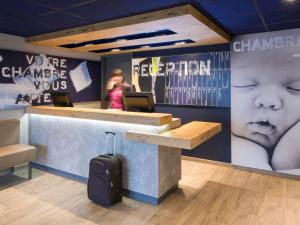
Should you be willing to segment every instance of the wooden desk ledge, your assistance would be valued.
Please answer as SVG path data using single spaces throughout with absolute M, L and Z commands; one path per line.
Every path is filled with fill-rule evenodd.
M 26 111 L 27 113 L 36 114 L 57 116 L 86 119 L 98 120 L 115 122 L 128 123 L 156 126 L 160 126 L 172 123 L 172 114 L 156 113 L 152 113 L 132 112 L 112 110 L 100 109 L 79 108 L 65 107 L 41 106 L 34 106 L 32 107 L 27 107 Z
M 134 132 L 128 131 L 126 134 L 127 139 L 140 142 L 154 144 L 171 147 L 188 149 L 191 150 L 212 137 L 221 131 L 221 124 L 219 123 L 194 121 L 179 127 L 179 128 L 164 132 L 160 134 L 155 134 Z

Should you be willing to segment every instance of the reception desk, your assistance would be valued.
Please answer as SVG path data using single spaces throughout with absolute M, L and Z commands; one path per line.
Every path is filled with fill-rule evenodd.
M 221 125 L 217 123 L 194 122 L 181 126 L 180 119 L 172 118 L 172 114 L 127 112 L 122 111 L 79 108 L 62 108 L 47 106 L 27 107 L 29 126 L 29 143 L 38 147 L 38 156 L 35 166 L 39 168 L 48 170 L 85 181 L 88 179 L 89 159 L 105 153 L 106 140 L 105 131 L 111 131 L 116 133 L 116 153 L 123 158 L 123 187 L 125 195 L 135 199 L 154 204 L 158 204 L 171 192 L 176 189 L 181 178 L 181 148 L 191 149 L 213 136 L 221 130 Z M 112 140 L 108 137 L 109 150 L 113 150 Z

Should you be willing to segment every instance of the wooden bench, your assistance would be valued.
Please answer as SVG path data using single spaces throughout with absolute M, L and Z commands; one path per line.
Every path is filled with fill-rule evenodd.
M 20 121 L 16 119 L 11 120 L 4 120 L 0 121 L 0 171 L 2 170 L 11 169 L 12 173 L 14 171 L 14 167 L 17 166 L 28 163 L 28 179 L 32 179 L 32 171 L 31 162 L 36 159 L 36 148 L 33 146 L 22 144 L 18 144 L 20 139 Z

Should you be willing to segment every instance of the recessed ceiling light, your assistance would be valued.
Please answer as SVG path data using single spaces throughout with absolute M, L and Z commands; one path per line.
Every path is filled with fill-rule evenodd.
M 123 42 L 127 41 L 127 39 L 117 39 L 116 42 Z
M 186 42 L 182 41 L 180 42 L 176 42 L 175 45 L 179 45 L 186 44 Z
M 292 3 L 296 0 L 285 0 L 283 1 L 290 3 Z
M 154 33 L 160 31 L 158 30 L 154 30 L 145 32 L 146 33 Z
M 111 52 L 120 51 L 120 49 L 112 49 Z

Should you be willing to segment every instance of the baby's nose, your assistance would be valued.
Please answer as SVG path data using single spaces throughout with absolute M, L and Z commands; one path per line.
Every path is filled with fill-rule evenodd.
M 280 109 L 282 105 L 281 99 L 275 96 L 260 96 L 256 98 L 254 103 L 257 108 L 269 108 L 276 111 Z

